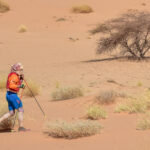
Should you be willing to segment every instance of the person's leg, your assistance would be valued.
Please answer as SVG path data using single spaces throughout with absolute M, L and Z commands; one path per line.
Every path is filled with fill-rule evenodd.
M 19 127 L 23 126 L 23 112 L 24 112 L 22 103 L 20 99 L 16 93 L 12 93 L 14 94 L 11 94 L 10 98 L 9 96 L 10 101 L 8 101 L 10 106 L 11 103 L 13 109 L 16 109 L 18 112 L 18 119 Z
M 5 120 L 14 115 L 14 111 L 13 110 L 3 115 L 0 119 L 0 123 Z
M 23 115 L 24 111 L 22 102 L 18 96 L 16 94 L 15 98 L 16 96 L 16 102 L 14 102 L 14 106 L 18 111 L 18 120 L 19 126 L 18 131 L 27 131 L 27 129 L 23 127 Z
M 23 107 L 22 107 L 18 109 L 18 117 L 19 127 L 23 127 L 23 111 L 24 113 Z
M 10 92 L 7 92 L 6 95 L 6 100 L 7 98 L 9 112 L 3 115 L 0 119 L 0 123 L 6 119 L 7 119 L 15 114 L 15 109 L 14 109 L 10 100 Z
M 24 111 L 22 102 L 18 96 L 17 94 L 14 94 L 12 98 L 13 103 L 13 107 L 18 110 L 18 120 L 19 126 L 18 131 L 29 131 L 27 129 L 23 127 L 23 115 Z
M 24 113 L 23 107 L 20 107 L 18 110 L 18 118 L 19 126 L 18 131 L 29 131 L 29 129 L 24 128 L 23 125 L 23 111 Z

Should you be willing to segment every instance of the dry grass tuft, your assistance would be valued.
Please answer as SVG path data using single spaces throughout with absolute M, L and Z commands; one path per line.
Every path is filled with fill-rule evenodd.
M 8 4 L 2 0 L 0 0 L 0 13 L 4 13 L 10 10 L 10 8 Z
M 148 91 L 145 95 L 137 99 L 130 99 L 128 102 L 120 104 L 116 107 L 115 112 L 121 113 L 120 112 L 126 111 L 130 113 L 145 113 L 150 107 L 150 92 Z
M 145 118 L 143 119 L 138 122 L 137 129 L 140 130 L 146 130 L 150 129 L 150 119 Z
M 87 111 L 87 118 L 90 119 L 94 120 L 101 119 L 106 119 L 107 115 L 106 111 L 98 106 L 99 105 L 92 105 L 94 106 L 90 106 Z
M 70 10 L 74 13 L 89 13 L 93 12 L 93 10 L 90 6 L 86 5 L 82 5 L 80 6 L 75 6 Z
M 23 33 L 27 31 L 27 27 L 24 25 L 20 25 L 18 29 L 19 34 L 20 33 Z
M 123 112 L 136 113 L 145 113 L 147 109 L 147 106 L 145 102 L 138 100 L 131 100 L 129 103 L 125 104 L 120 104 L 116 106 L 115 111 L 117 113 Z
M 101 91 L 99 95 L 96 97 L 96 101 L 101 104 L 107 104 L 114 103 L 116 98 L 118 95 L 117 93 L 111 90 L 107 90 L 105 91 Z
M 137 86 L 140 87 L 144 86 L 143 85 L 141 81 L 139 81 L 138 83 L 137 81 Z
M 52 92 L 52 96 L 53 100 L 63 100 L 72 99 L 78 97 L 80 97 L 84 95 L 83 92 L 83 90 L 79 87 L 63 87 L 65 88 L 58 87 L 60 88 L 56 88 L 56 90 Z
M 127 104 L 118 104 L 115 109 L 115 113 L 118 113 L 125 112 L 129 111 L 130 108 L 129 107 Z
M 5 77 L 1 77 L 0 82 L 0 90 L 6 89 L 6 83 L 7 79 Z
M 37 83 L 30 80 L 29 79 L 28 84 L 34 95 L 35 96 L 40 94 L 40 88 L 38 84 Z M 24 91 L 23 95 L 30 97 L 32 97 L 32 95 L 30 91 L 26 85 L 26 87 Z
M 79 120 L 79 121 L 69 123 L 64 121 L 58 121 L 51 123 L 50 121 L 47 125 L 47 128 L 45 133 L 46 133 L 50 136 L 57 138 L 76 139 L 74 138 L 76 138 L 89 136 L 94 135 L 100 132 L 101 126 L 98 122 L 86 120 L 86 121 Z
M 8 130 L 12 129 L 13 123 L 13 117 L 8 119 L 7 119 L 0 123 L 0 131 L 4 130 Z M 0 105 L 0 117 L 1 117 L 6 113 L 8 112 L 8 107 L 6 102 L 2 102 L 1 100 Z
M 138 99 L 134 99 L 136 100 L 132 100 L 128 105 L 129 105 L 129 113 L 145 113 L 147 109 L 147 105 L 146 101 Z
M 143 101 L 138 100 L 134 99 L 136 100 L 132 100 L 126 104 L 123 104 L 123 103 L 116 106 L 115 111 L 115 112 L 119 113 L 122 112 L 137 113 L 145 113 L 146 112 L 148 108 L 147 109 L 147 104 Z

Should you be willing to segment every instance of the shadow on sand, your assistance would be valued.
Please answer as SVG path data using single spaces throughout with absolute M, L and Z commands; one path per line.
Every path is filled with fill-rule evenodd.
M 0 130 L 0 133 L 3 133 L 12 132 L 12 129 L 3 129 L 5 130 Z
M 88 63 L 97 62 L 110 61 L 120 60 L 121 61 L 135 61 L 139 62 L 144 61 L 149 61 L 150 60 L 150 56 L 145 57 L 142 59 L 130 57 L 122 56 L 118 57 L 112 57 L 100 59 L 95 59 L 83 61 L 80 62 L 84 63 Z

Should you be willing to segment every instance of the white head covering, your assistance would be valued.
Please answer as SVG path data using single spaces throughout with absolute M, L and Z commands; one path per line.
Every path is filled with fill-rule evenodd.
M 23 65 L 21 63 L 17 63 L 11 66 L 11 72 L 15 72 L 20 75 L 21 73 L 22 71 L 23 73 Z

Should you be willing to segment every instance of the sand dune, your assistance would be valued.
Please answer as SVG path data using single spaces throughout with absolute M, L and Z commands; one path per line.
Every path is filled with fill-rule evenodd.
M 136 95 L 142 93 L 145 89 L 149 87 L 149 77 L 150 69 L 149 62 L 140 62 L 142 63 L 113 60 L 115 61 L 100 61 L 88 63 L 84 61 L 100 59 L 104 58 L 104 56 L 96 56 L 95 52 L 96 48 L 96 42 L 100 35 L 91 36 L 88 31 L 92 29 L 100 22 L 110 18 L 115 17 L 129 9 L 149 10 L 150 4 L 148 0 L 140 1 L 142 0 L 112 0 L 87 0 L 83 1 L 79 0 L 63 0 L 59 1 L 49 0 L 6 0 L 12 9 L 8 12 L 0 15 L 0 74 L 7 74 L 9 71 L 9 65 L 19 61 L 23 63 L 25 70 L 25 74 L 27 79 L 31 78 L 38 82 L 41 86 L 41 93 L 38 99 L 44 108 L 49 119 L 54 120 L 58 119 L 71 120 L 77 119 L 83 117 L 85 112 L 86 107 L 94 98 L 96 93 L 102 89 L 112 89 Z M 5 150 L 34 149 L 39 150 L 43 149 L 46 150 L 50 149 L 57 150 L 61 149 L 68 150 L 81 149 L 110 150 L 149 150 L 150 148 L 149 131 L 138 131 L 135 129 L 138 117 L 137 115 L 119 114 L 113 114 L 114 105 L 106 106 L 109 118 L 105 120 L 100 120 L 100 122 L 104 127 L 101 134 L 94 136 L 73 140 L 53 139 L 42 133 L 45 121 L 32 98 L 24 98 L 25 116 L 25 126 L 31 129 L 31 132 L 23 133 L 0 133 L 0 149 Z M 62 85 L 73 86 L 81 85 L 85 90 L 85 97 L 66 101 L 52 102 L 51 99 L 50 94 L 55 87 L 57 81 Z M 93 8 L 94 12 L 89 14 L 73 14 L 70 10 L 74 5 L 87 4 Z M 23 33 L 18 33 L 18 29 L 21 24 L 25 25 L 27 28 L 27 32 Z M 114 85 L 107 82 L 108 79 L 112 79 L 125 86 Z M 139 88 L 135 85 L 140 81 L 143 83 L 143 87 Z M 65 18 L 65 21 L 56 21 L 60 18 Z M 140 5 L 146 2 L 146 6 Z

